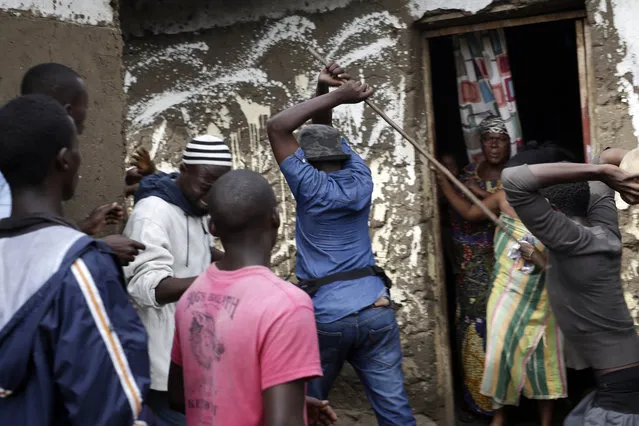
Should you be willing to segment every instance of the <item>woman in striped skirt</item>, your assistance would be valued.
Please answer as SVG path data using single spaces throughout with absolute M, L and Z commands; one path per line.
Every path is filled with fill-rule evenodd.
M 497 410 L 506 405 L 518 405 L 521 395 L 539 401 L 542 426 L 551 426 L 552 400 L 568 397 L 562 338 L 549 304 L 544 278 L 543 268 L 545 264 L 544 248 L 528 231 L 517 217 L 502 212 L 499 218 L 519 242 L 515 241 L 500 228 L 495 233 L 495 254 L 496 262 L 493 270 L 492 283 L 487 309 L 487 341 L 484 371 L 481 389 L 482 394 L 491 397 Z M 496 426 L 504 423 L 503 410 L 498 410 L 492 424 Z
M 562 339 L 549 305 L 544 280 L 545 249 L 527 230 L 508 203 L 502 189 L 484 199 L 483 204 L 500 216 L 500 220 L 515 237 L 517 242 L 500 229 L 496 230 L 494 240 L 495 259 L 487 308 L 486 322 L 487 328 L 483 378 L 480 389 L 482 394 L 492 399 L 495 415 L 491 424 L 497 426 L 504 424 L 503 405 L 518 405 L 521 395 L 538 401 L 543 426 L 551 426 L 552 401 L 568 396 Z M 451 205 L 464 219 L 471 221 L 487 220 L 485 214 L 477 207 L 458 195 L 446 178 L 440 177 L 440 187 Z M 528 158 L 527 163 L 557 161 L 557 151 L 551 150 L 544 153 L 536 151 L 537 161 Z M 512 159 L 506 167 L 519 163 L 532 153 L 528 152 Z

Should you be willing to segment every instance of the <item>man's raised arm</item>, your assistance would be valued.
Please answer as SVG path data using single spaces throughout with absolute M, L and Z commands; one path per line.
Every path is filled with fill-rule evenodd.
M 545 187 L 557 184 L 584 181 L 600 181 L 606 184 L 611 188 L 619 192 L 630 200 L 632 205 L 639 202 L 639 183 L 635 182 L 639 176 L 631 174 L 622 170 L 617 166 L 609 164 L 554 163 L 547 164 L 538 164 L 528 166 L 529 170 L 536 179 L 540 187 Z
M 344 73 L 344 70 L 336 62 L 332 62 L 323 68 L 319 75 L 316 90 L 315 97 L 318 97 L 328 93 L 330 87 L 340 87 L 345 81 L 350 80 L 350 76 Z M 327 110 L 318 111 L 312 118 L 313 124 L 320 124 L 332 126 L 332 109 L 325 109 Z
M 267 121 L 267 130 L 270 143 L 277 162 L 280 164 L 300 147 L 293 135 L 294 131 L 319 112 L 329 110 L 339 105 L 349 103 L 357 103 L 367 99 L 374 91 L 366 84 L 355 81 L 348 81 L 334 91 L 306 101 L 281 112 Z

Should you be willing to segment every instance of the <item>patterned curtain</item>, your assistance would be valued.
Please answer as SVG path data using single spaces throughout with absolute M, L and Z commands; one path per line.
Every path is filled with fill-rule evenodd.
M 503 29 L 498 29 L 453 36 L 460 113 L 465 141 L 469 160 L 479 162 L 483 157 L 481 150 L 480 137 L 477 127 L 484 118 L 489 115 L 501 116 L 505 121 L 511 140 L 511 155 L 515 154 L 518 146 L 522 145 L 522 135 L 516 103 L 505 37 Z

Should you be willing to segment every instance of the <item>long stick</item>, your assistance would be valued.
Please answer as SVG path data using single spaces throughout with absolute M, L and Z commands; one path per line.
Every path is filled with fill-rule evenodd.
M 481 200 L 480 200 L 443 165 L 429 153 L 426 151 L 398 125 L 378 107 L 367 98 L 365 103 L 408 141 L 422 155 L 435 167 L 442 173 L 474 203 L 481 209 L 492 222 L 514 240 L 518 241 L 513 234 L 503 224 L 492 211 L 485 206 Z M 325 58 L 312 48 L 309 47 L 308 50 L 316 59 L 324 65 L 329 63 Z

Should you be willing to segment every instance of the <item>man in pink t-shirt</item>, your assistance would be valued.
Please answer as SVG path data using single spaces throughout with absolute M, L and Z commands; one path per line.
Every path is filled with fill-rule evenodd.
M 212 233 L 220 238 L 225 250 L 224 259 L 210 266 L 191 286 L 178 301 L 175 317 L 176 323 L 169 380 L 169 397 L 172 408 L 185 412 L 188 426 L 212 425 L 219 426 L 305 424 L 305 390 L 307 380 L 322 375 L 312 301 L 308 295 L 297 287 L 278 278 L 269 269 L 271 252 L 275 242 L 280 221 L 274 193 L 266 180 L 258 174 L 247 170 L 228 172 L 213 185 L 208 200 Z

